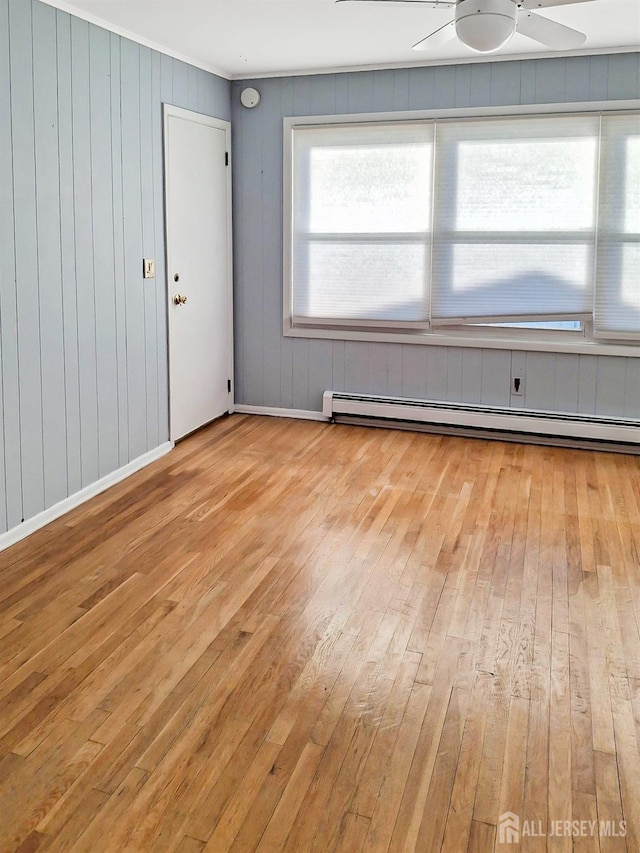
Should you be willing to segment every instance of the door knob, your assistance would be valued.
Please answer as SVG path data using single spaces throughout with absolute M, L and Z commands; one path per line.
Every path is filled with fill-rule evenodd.
M 173 303 L 178 306 L 183 305 L 187 302 L 187 297 L 183 295 L 177 294 L 176 293 L 173 297 Z

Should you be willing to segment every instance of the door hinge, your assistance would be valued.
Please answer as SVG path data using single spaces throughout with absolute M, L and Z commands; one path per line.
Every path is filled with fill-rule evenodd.
M 229 153 L 227 150 L 225 153 L 225 166 L 229 166 Z
M 231 379 L 228 379 L 228 384 L 227 382 L 228 389 L 228 393 L 231 393 Z

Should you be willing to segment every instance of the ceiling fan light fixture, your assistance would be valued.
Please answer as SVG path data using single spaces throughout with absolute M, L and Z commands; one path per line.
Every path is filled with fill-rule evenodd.
M 516 31 L 517 6 L 514 0 L 460 0 L 456 7 L 455 22 L 456 33 L 461 42 L 474 51 L 480 53 L 490 53 L 498 50 L 506 44 Z

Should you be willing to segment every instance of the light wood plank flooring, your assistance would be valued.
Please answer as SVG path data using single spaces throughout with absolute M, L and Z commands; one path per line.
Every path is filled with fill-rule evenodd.
M 234 415 L 184 441 L 170 455 L 0 555 L 0 851 L 292 851 L 570 851 L 640 851 L 640 460 L 626 456 Z M 520 819 L 520 846 L 499 844 L 499 817 L 509 810 Z

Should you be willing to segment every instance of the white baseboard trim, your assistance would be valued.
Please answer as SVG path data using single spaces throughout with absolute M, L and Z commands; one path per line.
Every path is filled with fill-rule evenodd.
M 306 410 L 260 406 L 236 404 L 233 410 L 237 413 L 244 414 L 251 414 L 316 421 L 323 422 L 327 422 L 331 420 L 320 412 Z
M 135 459 L 118 469 L 38 514 L 32 518 L 0 535 L 0 551 L 9 547 L 112 486 L 121 481 L 165 455 L 174 448 L 174 443 L 169 441 Z

